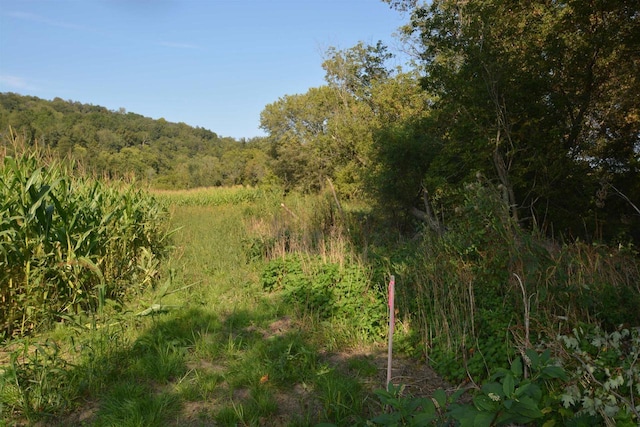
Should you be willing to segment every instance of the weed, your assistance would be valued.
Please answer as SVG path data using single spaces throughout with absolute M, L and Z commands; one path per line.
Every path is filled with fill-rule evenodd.
M 381 338 L 385 324 L 386 311 L 383 296 L 372 287 L 367 277 L 357 265 L 342 266 L 324 262 L 319 258 L 308 259 L 305 266 L 299 257 L 291 256 L 286 258 L 272 260 L 267 264 L 261 277 L 262 286 L 268 290 L 280 290 L 284 301 L 315 314 L 322 320 L 330 319 L 337 325 L 342 324 L 359 338 L 365 340 Z
M 147 385 L 131 381 L 118 384 L 109 391 L 96 415 L 95 426 L 110 426 L 117 425 L 121 426 L 160 425 L 166 425 L 168 419 L 174 418 L 179 408 L 179 403 L 176 397 L 172 394 L 154 390 Z
M 636 328 L 621 328 L 610 333 L 604 332 L 600 328 L 587 325 L 583 325 L 574 329 L 571 334 L 558 336 L 562 346 L 562 353 L 565 364 L 565 369 L 569 372 L 570 380 L 565 383 L 561 398 L 565 409 L 575 411 L 579 415 L 599 417 L 608 425 L 635 425 L 640 419 L 640 409 L 635 401 L 640 393 L 640 369 L 638 362 L 640 355 L 640 330 Z
M 320 400 L 322 404 L 322 418 L 327 421 L 337 422 L 341 425 L 356 425 L 361 419 L 364 407 L 364 401 L 362 391 L 362 384 L 354 378 L 347 378 L 337 372 L 333 369 L 325 365 L 320 367 L 316 373 L 317 377 L 315 381 L 320 393 Z
M 0 374 L 0 393 L 3 410 L 9 413 L 20 413 L 32 422 L 69 409 L 73 406 L 73 401 L 77 396 L 74 390 L 77 385 L 68 371 L 69 364 L 61 357 L 59 345 L 52 341 L 46 341 L 40 344 L 26 339 L 20 342 L 14 342 L 14 346 L 19 346 L 11 354 L 10 365 Z
M 529 349 L 523 358 L 516 358 L 509 369 L 499 368 L 491 377 L 474 395 L 472 403 L 458 403 L 457 400 L 465 393 L 464 388 L 448 397 L 443 390 L 436 391 L 431 398 L 401 396 L 402 387 L 391 385 L 389 389 L 376 391 L 381 403 L 390 408 L 390 412 L 376 416 L 372 420 L 375 424 L 388 426 L 395 425 L 414 426 L 445 425 L 475 426 L 480 425 L 492 426 L 528 424 L 534 422 L 549 421 L 550 425 L 568 420 L 558 411 L 559 400 L 551 383 L 558 380 L 566 379 L 566 372 L 551 360 L 549 350 L 541 354 Z M 529 370 L 524 369 L 525 363 Z
M 354 373 L 357 377 L 361 376 L 366 377 L 373 377 L 378 374 L 378 369 L 376 365 L 371 361 L 369 357 L 352 357 L 347 362 L 347 367 L 349 371 Z

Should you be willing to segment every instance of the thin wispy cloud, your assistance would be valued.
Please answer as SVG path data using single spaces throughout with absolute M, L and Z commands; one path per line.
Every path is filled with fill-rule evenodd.
M 159 45 L 172 48 L 181 49 L 186 49 L 197 50 L 202 49 L 201 47 L 196 45 L 187 43 L 167 42 L 160 42 Z
M 21 77 L 9 75 L 0 75 L 0 86 L 5 86 L 11 89 L 20 90 L 35 90 L 38 88 L 31 84 L 27 80 Z
M 46 17 L 39 15 L 25 12 L 15 11 L 5 13 L 5 15 L 10 17 L 27 21 L 34 22 L 57 27 L 62 28 L 74 29 L 79 30 L 83 30 L 87 28 L 74 24 L 62 21 L 52 20 Z

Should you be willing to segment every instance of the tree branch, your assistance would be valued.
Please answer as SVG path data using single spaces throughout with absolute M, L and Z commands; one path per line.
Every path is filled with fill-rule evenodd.
M 410 209 L 410 213 L 415 217 L 426 223 L 432 231 L 436 232 L 437 236 L 442 236 L 444 233 L 444 228 L 440 222 L 434 214 L 431 208 L 428 198 L 428 191 L 423 188 L 423 200 L 425 208 L 425 211 L 422 211 L 414 207 Z

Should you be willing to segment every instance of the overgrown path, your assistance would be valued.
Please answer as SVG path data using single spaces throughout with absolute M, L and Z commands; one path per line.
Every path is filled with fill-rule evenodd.
M 185 361 L 186 372 L 181 383 L 192 383 L 193 398 L 188 398 L 177 416 L 177 425 L 212 425 L 238 422 L 250 425 L 310 425 L 323 420 L 348 425 L 380 409 L 371 394 L 374 389 L 384 387 L 386 368 L 386 348 L 384 343 L 368 346 L 331 343 L 331 334 L 315 329 L 320 325 L 283 303 L 278 296 L 265 293 L 260 287 L 258 279 L 263 262 L 246 259 L 246 245 L 251 212 L 238 206 L 227 205 L 215 207 L 196 206 L 176 208 L 173 213 L 174 224 L 181 229 L 175 234 L 176 256 L 171 262 L 181 286 L 193 285 L 180 297 L 190 307 L 188 321 L 193 332 L 193 342 Z M 406 384 L 413 393 L 423 394 L 445 385 L 425 364 L 397 357 L 394 367 L 394 382 Z
M 264 208 L 250 203 L 229 203 L 171 207 L 175 248 L 162 274 L 171 280 L 153 292 L 141 296 L 129 313 L 152 306 L 162 307 L 143 317 L 124 314 L 109 326 L 96 329 L 92 334 L 78 336 L 71 340 L 80 353 L 68 375 L 81 377 L 79 395 L 70 403 L 76 407 L 68 415 L 45 417 L 39 425 L 136 426 L 309 426 L 324 422 L 340 425 L 360 425 L 383 410 L 373 391 L 384 387 L 386 375 L 386 343 L 366 344 L 345 340 L 314 314 L 287 304 L 279 293 L 265 291 L 259 281 L 266 262 L 259 257 L 248 258 L 247 244 Z M 406 385 L 406 393 L 425 395 L 445 385 L 424 363 L 395 355 L 394 382 Z

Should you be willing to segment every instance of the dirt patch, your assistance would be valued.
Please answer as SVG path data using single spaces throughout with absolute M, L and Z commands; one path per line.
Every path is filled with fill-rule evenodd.
M 311 389 L 301 384 L 296 384 L 289 392 L 279 392 L 274 396 L 278 406 L 279 413 L 287 416 L 318 413 L 320 410 L 320 406 Z
M 449 394 L 453 393 L 457 388 L 446 381 L 435 372 L 426 362 L 394 354 L 392 358 L 391 383 L 395 385 L 403 385 L 404 394 L 424 397 L 431 396 L 437 389 L 443 389 Z M 341 372 L 348 376 L 357 375 L 357 364 L 352 363 L 359 359 L 366 361 L 376 367 L 376 374 L 370 376 L 366 384 L 371 391 L 385 388 L 387 380 L 388 354 L 386 346 L 380 345 L 375 347 L 354 349 L 333 354 L 327 357 L 329 363 Z
M 204 426 L 216 426 L 217 424 L 213 421 L 211 421 L 211 412 L 213 408 L 211 402 L 205 401 L 189 401 L 184 403 L 180 414 L 179 421 L 176 425 L 180 425 L 181 427 Z
M 266 339 L 283 335 L 292 330 L 295 325 L 293 320 L 289 316 L 285 316 L 281 318 L 276 320 L 268 325 L 267 328 L 262 328 L 255 326 L 246 327 L 246 331 L 259 333 L 263 339 Z
M 92 425 L 96 414 L 99 410 L 99 402 L 95 401 L 85 402 L 87 403 L 76 411 L 68 415 L 52 419 L 47 419 L 39 421 L 35 423 L 31 423 L 25 420 L 24 423 L 16 422 L 15 426 L 51 427 L 78 426 Z
M 90 424 L 99 409 L 99 405 L 98 402 L 91 402 L 81 408 L 78 412 L 73 415 L 74 419 L 67 419 L 71 423 L 67 425 L 81 425 Z
M 187 369 L 190 371 L 198 371 L 208 373 L 219 373 L 221 374 L 225 372 L 227 368 L 220 364 L 216 364 L 204 359 L 193 361 L 188 361 L 186 364 Z

